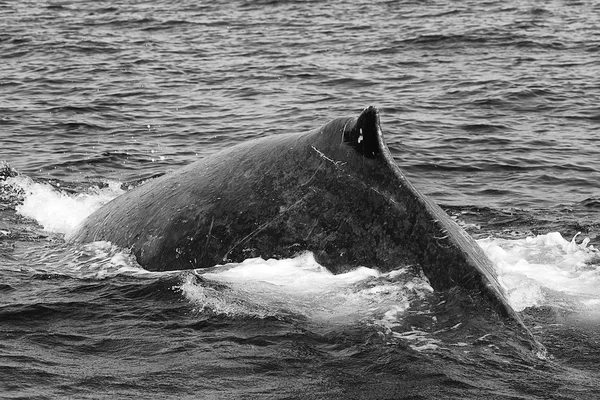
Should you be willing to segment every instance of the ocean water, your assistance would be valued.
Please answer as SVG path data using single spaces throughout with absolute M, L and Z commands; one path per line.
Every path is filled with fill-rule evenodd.
M 24 1 L 0 1 L 0 218 L 0 397 L 10 399 L 121 399 L 132 398 L 281 399 L 592 399 L 600 397 L 600 148 L 596 142 L 600 132 L 600 5 L 593 1 L 446 1 L 179 1 Z M 333 276 L 307 253 L 285 260 L 254 259 L 197 271 L 149 272 L 140 267 L 128 251 L 105 241 L 76 246 L 63 240 L 93 210 L 130 188 L 234 144 L 257 137 L 311 130 L 339 116 L 356 115 L 367 105 L 379 106 L 385 138 L 399 166 L 418 189 L 432 197 L 472 235 L 493 261 L 511 303 L 546 352 L 530 345 L 513 327 L 458 290 L 436 293 L 418 270 L 407 265 L 385 274 L 358 264 L 352 272 Z

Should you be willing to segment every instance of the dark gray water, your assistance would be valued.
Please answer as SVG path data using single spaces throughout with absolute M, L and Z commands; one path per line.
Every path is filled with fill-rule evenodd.
M 410 398 L 585 399 L 600 397 L 600 264 L 599 247 L 600 173 L 597 138 L 600 133 L 600 6 L 592 1 L 252 1 L 173 2 L 120 0 L 91 2 L 67 1 L 0 1 L 0 158 L 21 175 L 0 184 L 0 398 Z M 422 277 L 407 274 L 379 275 L 372 270 L 332 278 L 305 258 L 231 266 L 201 277 L 189 272 L 158 274 L 143 272 L 125 250 L 101 243 L 81 247 L 65 244 L 62 238 L 86 214 L 127 187 L 253 137 L 313 129 L 338 116 L 355 115 L 372 103 L 380 108 L 384 134 L 396 160 L 416 186 L 439 202 L 474 235 L 496 263 L 513 303 L 548 354 L 535 354 L 506 321 L 500 321 L 460 293 L 431 293 Z

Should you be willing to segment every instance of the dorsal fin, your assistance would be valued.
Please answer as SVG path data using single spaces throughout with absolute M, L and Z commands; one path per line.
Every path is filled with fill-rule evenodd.
M 380 126 L 379 112 L 377 108 L 373 106 L 370 106 L 363 110 L 352 129 L 344 132 L 344 142 L 355 148 L 360 153 L 366 157 L 371 158 L 378 156 L 380 152 L 378 137 Z

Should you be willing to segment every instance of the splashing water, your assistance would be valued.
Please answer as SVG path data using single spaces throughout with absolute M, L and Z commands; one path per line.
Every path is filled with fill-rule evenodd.
M 588 246 L 589 239 L 585 239 L 577 245 L 575 236 L 571 241 L 565 240 L 559 232 L 552 232 L 547 234 L 518 240 L 496 239 L 479 240 L 479 243 L 495 265 L 501 281 L 507 290 L 510 302 L 515 310 L 521 311 L 528 307 L 547 305 L 562 307 L 567 306 L 564 299 L 568 299 L 569 307 L 600 307 L 600 253 L 592 246 Z
M 308 252 L 291 259 L 277 260 L 250 259 L 238 264 L 230 264 L 205 270 L 195 270 L 200 282 L 190 275 L 179 288 L 189 300 L 196 304 L 199 309 L 230 315 L 241 315 L 261 317 L 271 316 L 276 317 L 297 316 L 310 319 L 313 323 L 346 324 L 360 321 L 382 324 L 395 319 L 410 306 L 410 301 L 433 291 L 425 278 L 412 276 L 405 268 L 383 274 L 371 268 L 360 267 L 346 273 L 335 275 L 316 262 L 312 253 Z
M 107 187 L 102 189 L 91 188 L 87 192 L 73 195 L 55 189 L 51 184 L 35 182 L 24 175 L 6 179 L 6 184 L 11 186 L 16 190 L 21 190 L 24 194 L 23 203 L 16 207 L 16 211 L 23 216 L 36 220 L 46 231 L 57 233 L 67 234 L 71 232 L 90 214 L 101 206 L 124 192 L 120 187 L 120 182 L 109 182 Z

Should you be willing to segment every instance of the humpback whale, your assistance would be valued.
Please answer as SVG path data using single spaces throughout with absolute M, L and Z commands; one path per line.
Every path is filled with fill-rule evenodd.
M 318 262 L 336 274 L 361 265 L 388 271 L 406 265 L 419 265 L 435 290 L 448 290 L 456 286 L 483 294 L 500 313 L 522 323 L 509 304 L 491 262 L 474 240 L 428 197 L 420 193 L 406 178 L 393 159 L 382 135 L 379 111 L 371 105 L 357 117 L 338 118 L 311 132 L 279 134 L 252 140 L 233 146 L 134 188 L 111 201 L 90 215 L 67 239 L 74 242 L 106 240 L 131 250 L 141 266 L 155 271 L 203 268 L 229 262 L 239 262 L 249 257 L 287 258 L 303 251 L 311 251 Z

